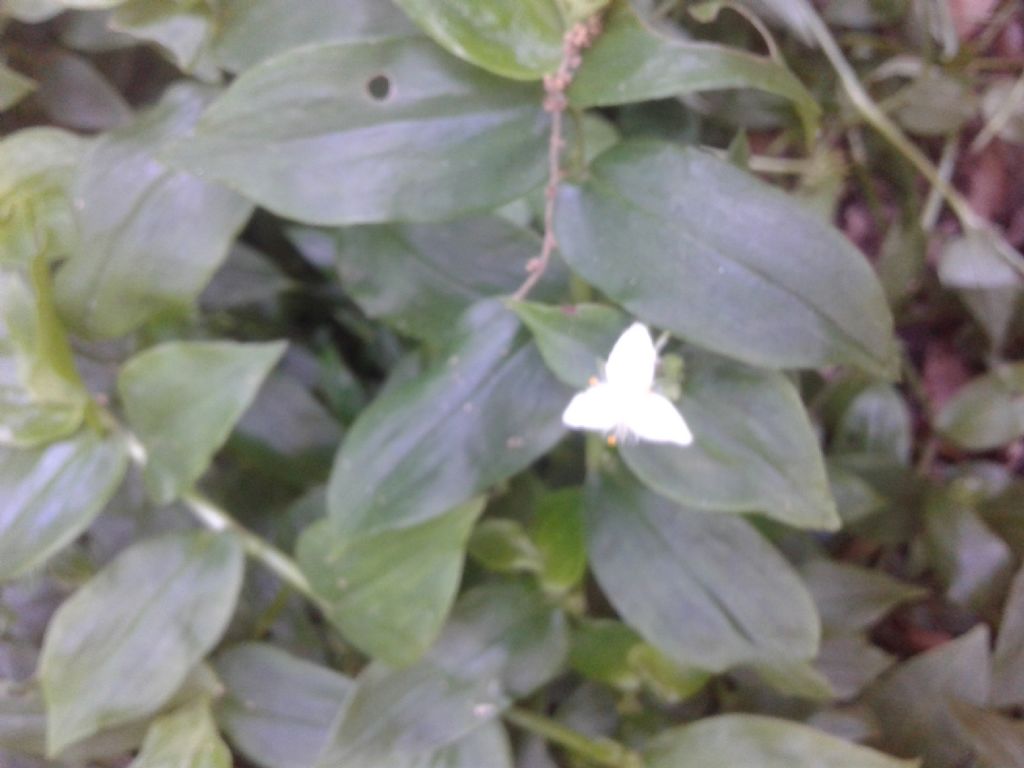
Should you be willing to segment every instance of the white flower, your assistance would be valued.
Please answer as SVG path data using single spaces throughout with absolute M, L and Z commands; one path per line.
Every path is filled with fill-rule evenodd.
M 597 431 L 609 435 L 609 443 L 630 438 L 688 446 L 693 440 L 693 436 L 681 414 L 669 399 L 653 391 L 654 375 L 657 362 L 657 352 L 647 327 L 635 322 L 617 340 L 608 357 L 603 381 L 594 380 L 588 389 L 575 395 L 563 414 L 563 422 L 570 428 Z

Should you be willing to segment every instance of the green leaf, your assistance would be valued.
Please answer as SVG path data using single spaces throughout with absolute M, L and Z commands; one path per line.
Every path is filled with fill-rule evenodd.
M 1024 704 L 1024 571 L 1020 571 L 1014 578 L 1007 598 L 994 648 L 991 702 L 998 707 Z
M 157 106 L 139 115 L 133 123 L 111 132 L 94 144 L 81 166 L 74 191 L 79 207 L 80 244 L 57 276 L 58 305 L 77 332 L 100 336 L 116 336 L 130 332 L 161 312 L 187 310 L 227 256 L 229 245 L 251 213 L 251 206 L 235 194 L 194 175 L 169 168 L 155 157 L 160 148 L 170 140 L 191 130 L 213 92 L 190 85 L 174 85 Z
M 541 109 L 538 88 L 505 82 L 452 58 L 427 41 L 407 38 L 361 43 L 324 44 L 299 49 L 263 62 L 240 76 L 206 112 L 193 135 L 176 143 L 166 154 L 170 161 L 225 183 L 277 214 L 313 224 L 346 224 L 449 219 L 462 212 L 492 208 L 521 196 L 540 185 L 545 176 L 545 138 L 549 121 Z
M 177 711 L 163 716 L 154 721 L 148 731 L 140 752 L 128 768 L 232 768 L 233 762 L 231 752 L 220 737 L 206 701 L 200 701 Z
M 817 438 L 795 387 L 783 374 L 755 369 L 696 351 L 686 357 L 684 388 L 679 404 L 694 435 L 694 443 L 686 448 L 642 442 L 623 444 L 620 454 L 634 473 L 653 489 L 682 504 L 700 509 L 736 512 L 758 512 L 792 526 L 833 531 L 840 526 Z
M 238 420 L 252 402 L 261 384 L 284 352 L 285 343 L 242 344 L 231 342 L 168 342 L 140 353 L 126 363 L 119 374 L 118 389 L 130 424 L 147 449 L 148 457 L 145 473 L 147 491 L 159 503 L 168 503 L 193 485 L 205 471 L 214 454 L 223 444 Z
M 290 237 L 304 253 L 331 254 L 344 289 L 369 317 L 385 321 L 401 333 L 414 338 L 435 341 L 448 334 L 461 313 L 479 299 L 512 293 L 524 280 L 526 263 L 540 251 L 540 239 L 533 231 L 516 226 L 496 216 L 481 216 L 436 224 L 372 225 L 342 228 L 329 233 L 315 230 L 293 230 Z M 566 282 L 564 270 L 555 270 L 538 285 L 537 296 L 554 297 Z
M 995 368 L 987 374 L 977 377 L 946 402 L 936 417 L 935 426 L 943 435 L 967 450 L 982 451 L 997 448 L 1013 441 L 1024 434 L 1024 364 L 1007 364 Z
M 511 3 L 501 0 L 395 0 L 400 7 L 439 44 L 460 58 L 502 76 L 520 80 L 535 80 L 557 69 L 561 58 L 563 21 L 555 0 L 521 0 Z
M 533 346 L 521 342 L 517 319 L 494 299 L 470 307 L 453 330 L 452 339 L 437 355 L 437 363 L 419 377 L 388 390 L 369 406 L 353 424 L 337 456 L 328 490 L 328 513 L 340 534 L 372 533 L 423 523 L 449 510 L 523 469 L 550 449 L 563 433 L 560 416 L 570 394 L 550 375 Z
M 823 674 L 834 692 L 835 698 L 844 701 L 850 700 L 859 695 L 865 688 L 893 665 L 895 658 L 886 653 L 871 643 L 867 636 L 860 634 L 834 634 L 825 636 L 818 658 L 814 662 L 815 668 Z M 830 627 L 825 625 L 826 632 L 830 631 Z
M 559 307 L 527 302 L 514 302 L 509 305 L 532 333 L 546 364 L 559 379 L 572 387 L 583 388 L 596 376 L 603 374 L 602 365 L 615 342 L 629 324 L 628 318 L 621 311 L 605 305 L 587 304 Z
M 332 725 L 355 686 L 351 680 L 332 670 L 294 657 L 273 646 L 253 643 L 233 647 L 217 657 L 215 667 L 226 688 L 226 695 L 217 705 L 215 712 L 217 720 L 234 746 L 248 759 L 264 768 L 309 768 L 326 743 Z
M 946 242 L 939 256 L 938 271 L 940 280 L 943 284 L 958 291 L 971 312 L 985 330 L 997 351 L 1002 348 L 1024 284 L 1020 275 L 1000 251 L 998 242 L 987 232 L 973 232 Z
M 760 768 L 914 768 L 918 762 L 898 760 L 871 749 L 850 743 L 797 723 L 755 715 L 721 715 L 665 732 L 646 752 L 646 765 L 650 768 L 733 768 L 737 766 L 756 766 Z
M 168 535 L 138 543 L 123 552 L 61 606 L 48 627 L 40 662 L 40 675 L 48 712 L 47 744 L 50 755 L 104 728 L 140 718 L 157 711 L 179 687 L 193 667 L 217 643 L 232 614 L 241 585 L 244 561 L 241 545 L 231 536 L 206 533 Z
M 199 73 L 207 80 L 216 81 L 220 76 L 209 60 L 209 48 L 218 19 L 212 7 L 206 3 L 183 4 L 177 0 L 132 0 L 121 5 L 111 17 L 110 26 L 112 30 L 125 33 L 135 38 L 153 43 L 168 54 L 170 59 L 184 72 Z
M 582 581 L 586 571 L 587 558 L 583 514 L 583 494 L 574 487 L 547 494 L 538 501 L 530 531 L 541 558 L 540 581 L 545 588 L 557 593 L 566 591 L 576 586 Z
M 487 569 L 498 573 L 537 572 L 541 570 L 541 554 L 522 524 L 515 520 L 504 518 L 491 518 L 482 521 L 473 529 L 468 546 L 468 552 L 471 558 Z
M 573 669 L 584 677 L 610 685 L 622 690 L 633 691 L 640 687 L 639 673 L 630 663 L 630 653 L 644 641 L 638 634 L 621 622 L 605 619 L 598 619 L 582 622 L 574 628 L 570 656 L 570 662 Z
M 965 635 L 902 663 L 868 692 L 866 701 L 878 717 L 884 732 L 883 747 L 899 755 L 923 757 L 925 765 L 946 768 L 962 765 L 969 759 L 971 748 L 951 709 L 955 700 L 983 705 L 990 693 L 989 633 L 985 625 L 979 625 Z
M 714 43 L 693 41 L 673 33 L 646 26 L 627 3 L 621 3 L 605 22 L 605 29 L 593 47 L 584 53 L 583 63 L 568 92 L 572 103 L 579 108 L 625 104 L 678 96 L 699 91 L 741 88 L 753 88 L 790 100 L 797 110 L 809 139 L 815 135 L 820 108 L 801 82 L 784 66 L 771 59 Z
M 301 12 L 297 12 L 293 0 L 221 0 L 222 15 L 214 44 L 214 53 L 220 65 L 229 71 L 240 72 L 272 56 L 293 48 L 314 43 L 369 40 L 374 38 L 409 35 L 415 29 L 404 14 L 389 0 L 303 0 Z
M 898 581 L 882 572 L 836 562 L 826 559 L 814 559 L 802 567 L 803 578 L 817 606 L 824 630 L 828 632 L 854 632 L 870 628 L 894 608 L 903 603 L 925 598 L 928 594 L 927 589 Z
M 880 376 L 893 376 L 898 364 L 892 318 L 880 285 L 866 260 L 844 237 L 789 197 L 728 164 L 700 151 L 651 141 L 623 142 L 597 158 L 585 183 L 561 187 L 556 226 L 563 255 L 575 272 L 638 316 L 699 345 L 748 362 L 769 367 L 811 367 L 845 362 Z
M 931 566 L 950 600 L 984 613 L 1002 600 L 1012 575 L 1014 563 L 1013 554 L 1006 542 L 990 529 L 975 511 L 969 507 L 951 491 L 936 491 L 930 497 L 924 511 L 924 531 L 923 540 L 930 556 Z
M 878 383 L 866 387 L 855 396 L 843 413 L 836 427 L 832 440 L 832 449 L 835 454 L 870 453 L 891 457 L 902 464 L 909 464 L 913 439 L 911 414 L 904 398 L 890 384 Z
M 123 441 L 116 438 L 103 439 L 91 432 L 85 432 L 78 436 L 40 448 L 28 450 L 0 449 L 0 497 L 5 501 L 0 507 L 0 581 L 17 578 L 36 568 L 82 533 L 102 510 L 119 486 L 127 468 L 127 454 Z
M 86 145 L 83 140 L 71 133 L 48 127 L 37 127 L 19 131 L 0 140 L 0 258 L 0 263 L 27 266 L 40 252 L 51 258 L 64 255 L 74 241 L 74 212 L 68 191 Z
M 15 105 L 35 89 L 37 85 L 35 81 L 0 63 L 0 111 L 6 110 Z
M 810 596 L 789 564 L 743 519 L 690 511 L 651 493 L 621 470 L 603 473 L 589 487 L 585 507 L 590 561 L 599 585 L 619 612 L 646 640 L 678 663 L 718 672 L 739 664 L 771 661 L 798 661 L 813 658 L 818 648 L 819 622 Z
M 507 583 L 481 586 L 462 596 L 442 637 L 424 660 L 398 671 L 373 663 L 360 675 L 355 692 L 334 727 L 332 737 L 316 764 L 317 768 L 331 768 L 338 765 L 362 765 L 385 768 L 404 755 L 431 752 L 449 745 L 494 720 L 513 698 L 522 698 L 551 679 L 561 668 L 569 647 L 564 615 L 546 605 L 538 592 L 521 584 Z
M 438 637 L 456 595 L 470 532 L 483 507 L 484 501 L 479 498 L 419 525 L 362 536 L 349 536 L 335 530 L 330 518 L 319 521 L 305 531 L 299 541 L 297 553 L 300 564 L 324 604 L 325 615 L 351 643 L 371 656 L 394 665 L 409 664 L 421 657 Z

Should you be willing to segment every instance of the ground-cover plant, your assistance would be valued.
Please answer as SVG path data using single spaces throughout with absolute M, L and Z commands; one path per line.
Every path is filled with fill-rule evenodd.
M 1024 10 L 1013 0 L 664 0 L 0 0 L 0 767 L 267 768 L 718 768 L 1024 767 L 1024 490 L 1023 323 L 1016 309 L 1024 273 L 1024 182 Z

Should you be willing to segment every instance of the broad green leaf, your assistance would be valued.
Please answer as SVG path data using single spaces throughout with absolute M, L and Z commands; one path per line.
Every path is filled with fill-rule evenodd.
M 40 53 L 21 60 L 26 64 L 26 73 L 38 81 L 38 86 L 33 95 L 32 105 L 38 108 L 51 122 L 81 131 L 94 132 L 109 130 L 123 124 L 132 118 L 132 108 L 97 65 L 85 57 L 57 46 L 43 48 Z
M 699 509 L 736 512 L 757 512 L 795 527 L 834 530 L 840 526 L 817 438 L 795 387 L 783 374 L 751 368 L 719 357 L 695 352 L 686 355 L 684 385 L 679 405 L 694 435 L 694 443 L 686 448 L 642 442 L 624 444 L 619 451 L 628 465 L 649 487 L 682 504 Z
M 832 451 L 837 454 L 866 453 L 886 455 L 903 464 L 909 464 L 913 439 L 911 414 L 903 396 L 887 383 L 878 383 L 866 387 L 854 397 L 840 418 L 831 441 Z
M 200 701 L 174 712 L 163 716 L 154 721 L 148 731 L 140 752 L 128 768 L 232 768 L 233 760 L 230 750 L 220 737 L 207 701 Z
M 825 632 L 854 632 L 870 628 L 894 608 L 902 603 L 925 598 L 929 592 L 924 588 L 898 581 L 882 572 L 821 558 L 812 560 L 801 569 L 804 580 L 817 606 Z
M 339 534 L 366 534 L 419 524 L 446 512 L 529 465 L 550 449 L 563 433 L 560 417 L 570 393 L 552 377 L 534 347 L 521 341 L 518 321 L 498 300 L 490 300 L 472 306 L 453 329 L 452 340 L 437 354 L 437 363 L 419 377 L 388 390 L 363 411 L 350 430 L 336 459 L 328 490 L 328 511 Z
M 297 556 L 300 564 L 324 604 L 325 615 L 351 643 L 372 657 L 394 665 L 409 664 L 421 657 L 436 639 L 455 598 L 464 562 L 466 546 L 472 526 L 484 507 L 480 498 L 418 525 L 366 535 L 351 536 L 336 531 L 330 519 L 320 520 L 304 532 L 299 541 Z
M 593 47 L 584 53 L 583 63 L 568 92 L 572 103 L 579 108 L 625 104 L 678 96 L 696 91 L 751 88 L 779 96 L 792 102 L 797 110 L 809 140 L 816 132 L 820 110 L 812 96 L 795 76 L 784 66 L 771 59 L 714 43 L 692 41 L 669 31 L 650 28 L 638 19 L 634 10 L 626 3 L 621 3 L 605 23 L 605 29 Z
M 140 353 L 126 363 L 119 374 L 118 388 L 129 423 L 146 448 L 148 457 L 145 473 L 147 491 L 159 503 L 168 503 L 194 484 L 206 469 L 215 452 L 222 446 L 238 420 L 252 402 L 261 384 L 284 352 L 285 343 L 242 344 L 231 342 L 169 342 Z
M 402 9 L 438 43 L 460 58 L 502 76 L 520 80 L 535 80 L 557 69 L 561 60 L 562 38 L 564 25 L 556 0 L 522 0 L 512 3 L 502 0 L 394 0 Z
M 886 504 L 885 499 L 864 479 L 838 461 L 829 461 L 826 466 L 831 493 L 835 501 L 837 510 L 845 526 L 862 520 L 881 510 Z
M 819 623 L 813 601 L 792 567 L 743 519 L 690 511 L 648 491 L 621 469 L 602 473 L 589 488 L 585 506 L 591 567 L 603 591 L 625 620 L 649 642 L 678 663 L 718 672 L 739 664 L 772 661 L 801 661 L 815 656 L 819 639 Z
M 63 0 L 0 0 L 0 16 L 9 15 L 21 21 L 29 23 L 37 23 L 48 20 L 63 10 Z
M 547 365 L 560 380 L 573 387 L 584 388 L 594 377 L 603 375 L 603 363 L 615 342 L 629 324 L 628 318 L 619 310 L 605 305 L 585 304 L 570 306 L 553 306 L 527 302 L 512 302 L 510 307 L 530 330 Z
M 157 711 L 179 687 L 193 667 L 216 644 L 231 617 L 241 585 L 244 562 L 242 546 L 229 535 L 207 533 L 172 534 L 138 543 L 129 547 L 62 605 L 48 627 L 40 662 L 40 676 L 48 712 L 47 744 L 50 755 L 104 728 L 140 718 Z
M 626 691 L 636 691 L 641 685 L 638 671 L 630 664 L 630 653 L 637 647 L 643 644 L 643 640 L 637 633 L 621 622 L 605 619 L 584 621 L 574 627 L 570 655 L 570 664 L 575 671 L 589 679 L 598 681 Z
M 22 450 L 0 448 L 0 517 L 0 581 L 16 578 L 39 566 L 82 533 L 102 510 L 119 486 L 127 468 L 127 454 L 123 441 L 117 438 L 104 439 L 88 431 L 73 438 L 36 449 Z
M 951 491 L 936 491 L 930 497 L 924 511 L 923 541 L 930 557 L 931 566 L 951 601 L 965 605 L 983 614 L 1001 601 L 1012 576 L 1014 564 L 1013 554 L 1006 542 L 990 529 L 975 511 L 968 506 Z
M 945 436 L 961 447 L 974 451 L 990 450 L 1014 441 L 1024 433 L 1024 364 L 1005 364 L 984 375 L 977 377 L 946 402 L 936 417 L 935 426 Z
M 351 765 L 385 768 L 401 757 L 438 750 L 493 721 L 513 698 L 524 697 L 558 673 L 568 651 L 567 629 L 561 612 L 546 605 L 538 592 L 518 583 L 483 585 L 462 596 L 442 637 L 424 660 L 397 671 L 374 663 L 359 676 L 356 689 L 334 727 L 331 739 L 316 764 L 317 768 Z
M 970 744 L 957 722 L 951 707 L 956 700 L 981 705 L 988 699 L 990 688 L 989 634 L 985 625 L 979 625 L 965 635 L 902 663 L 868 692 L 866 700 L 878 717 L 884 732 L 883 747 L 898 755 L 923 757 L 924 765 L 946 768 L 963 765 L 970 755 Z
M 16 104 L 36 88 L 35 81 L 0 63 L 0 111 L 8 109 Z
M 811 663 L 804 661 L 756 664 L 750 668 L 756 672 L 757 676 L 775 692 L 789 698 L 801 699 L 821 703 L 836 699 L 837 695 L 829 679 Z
M 516 226 L 496 216 L 481 216 L 436 224 L 372 225 L 343 228 L 329 233 L 313 230 L 293 230 L 290 237 L 305 252 L 331 253 L 344 289 L 369 317 L 383 320 L 403 334 L 418 339 L 436 340 L 446 335 L 465 309 L 479 299 L 512 293 L 525 279 L 525 264 L 537 255 L 541 246 L 539 237 L 530 230 Z M 564 270 L 554 270 L 538 287 L 537 296 L 555 297 L 564 283 Z
M 760 768 L 915 768 L 918 762 L 899 760 L 871 749 L 847 742 L 801 724 L 762 716 L 737 714 L 709 718 L 664 733 L 646 751 L 646 765 L 650 768 L 735 768 L 739 766 L 756 766 Z
M 115 336 L 127 333 L 160 313 L 188 309 L 226 257 L 231 242 L 250 215 L 251 206 L 235 194 L 197 176 L 167 167 L 155 157 L 164 144 L 191 129 L 213 93 L 197 86 L 176 84 L 156 107 L 140 114 L 134 122 L 105 135 L 92 148 L 84 160 L 74 188 L 81 242 L 57 276 L 58 304 L 77 332 L 100 336 Z
M 214 45 L 214 53 L 220 65 L 232 72 L 240 72 L 263 60 L 292 48 L 314 43 L 365 40 L 383 37 L 408 35 L 415 29 L 406 16 L 389 0 L 303 0 L 301 12 L 297 12 L 293 0 L 221 0 L 222 16 Z
M 991 700 L 994 705 L 1001 707 L 1024 703 L 1024 571 L 1020 571 L 1014 578 L 1007 598 L 997 636 L 994 650 Z
M 541 109 L 538 88 L 501 81 L 444 53 L 430 42 L 413 37 L 361 43 L 339 43 L 310 46 L 272 58 L 243 73 L 206 112 L 192 135 L 177 142 L 166 154 L 171 162 L 221 181 L 277 214 L 312 224 L 346 224 L 448 219 L 462 212 L 491 208 L 519 197 L 540 185 L 545 175 L 545 136 L 549 122 Z
M 769 367 L 811 367 L 845 362 L 879 376 L 893 376 L 898 364 L 891 316 L 880 286 L 867 261 L 842 235 L 790 198 L 725 162 L 703 152 L 652 141 L 621 142 L 598 158 L 583 184 L 563 184 L 558 206 L 557 231 L 564 258 L 578 274 L 638 316 L 699 345 L 748 362 Z
M 963 702 L 954 702 L 953 712 L 965 734 L 984 764 L 993 768 L 1024 768 L 1024 722 Z
M 893 112 L 893 116 L 900 125 L 911 133 L 926 136 L 947 136 L 960 130 L 964 124 L 974 118 L 977 108 L 973 92 L 969 84 L 934 67 L 927 67 L 908 85 L 899 91 L 896 102 L 898 106 Z
M 351 680 L 332 670 L 294 657 L 271 645 L 248 643 L 233 647 L 218 656 L 215 663 L 216 669 L 226 688 L 225 697 L 216 704 L 215 716 L 233 745 L 252 762 L 265 768 L 310 768 L 326 742 L 332 725 L 355 686 Z
M 896 659 L 871 643 L 867 636 L 862 634 L 834 634 L 825 636 L 814 666 L 827 680 L 837 699 L 847 701 L 857 696 L 870 684 L 893 665 Z M 832 628 L 825 624 L 826 633 Z
M 587 558 L 583 514 L 583 496 L 577 488 L 567 488 L 545 495 L 538 501 L 530 531 L 541 559 L 539 579 L 546 589 L 559 593 L 573 588 L 583 580 L 586 570 Z
M 68 191 L 86 145 L 83 140 L 71 133 L 50 127 L 37 127 L 19 131 L 0 140 L 0 264 L 26 266 L 41 253 L 50 258 L 64 255 L 74 241 L 74 216 L 72 204 Z

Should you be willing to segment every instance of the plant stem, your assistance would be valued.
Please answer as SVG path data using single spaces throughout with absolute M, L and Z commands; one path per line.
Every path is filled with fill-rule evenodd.
M 593 764 L 610 768 L 643 768 L 643 761 L 639 754 L 618 742 L 604 738 L 594 739 L 571 729 L 552 719 L 527 709 L 512 707 L 504 713 L 504 718 L 512 725 L 539 736 L 567 750 Z
M 286 554 L 243 526 L 225 510 L 193 489 L 181 494 L 180 499 L 200 523 L 214 531 L 229 531 L 241 540 L 247 554 L 261 563 L 316 606 L 322 607 L 322 603 L 296 562 Z M 133 462 L 140 468 L 144 468 L 148 460 L 145 447 L 137 437 L 127 430 L 123 430 Z

